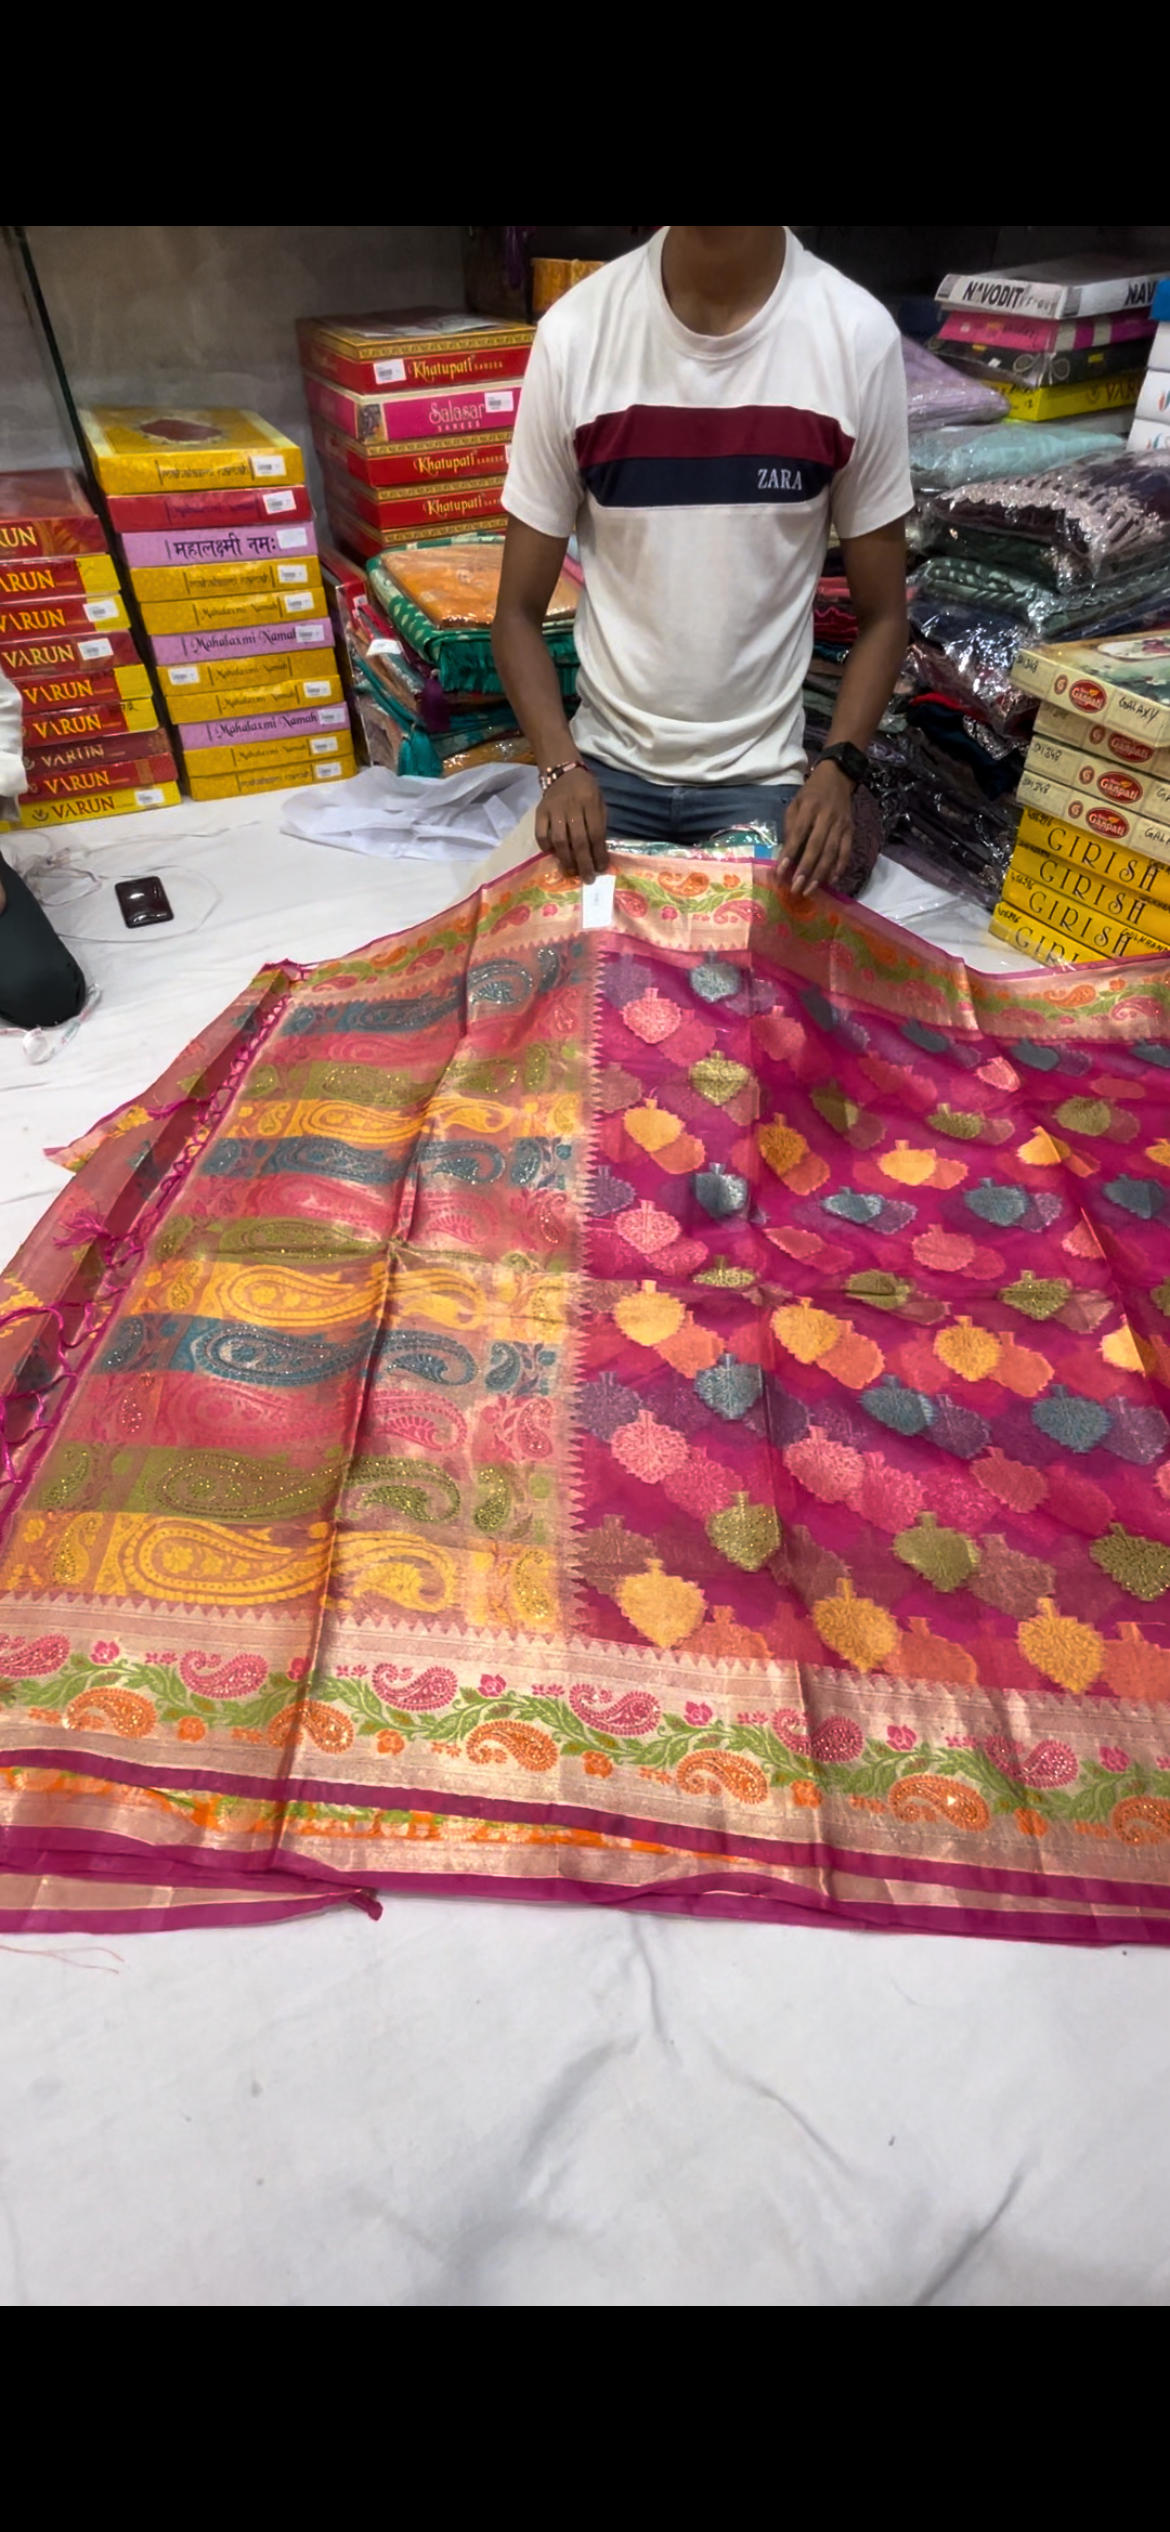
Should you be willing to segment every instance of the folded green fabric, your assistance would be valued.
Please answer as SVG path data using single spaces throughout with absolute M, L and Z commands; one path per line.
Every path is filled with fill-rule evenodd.
M 1166 612 L 1167 561 L 1160 557 L 1140 568 L 1075 590 L 1057 591 L 1028 576 L 981 566 L 958 554 L 935 555 L 914 577 L 914 590 L 923 597 L 979 609 L 982 613 L 1012 618 L 1039 640 L 1053 641 L 1154 622 Z
M 445 692 L 454 694 L 471 691 L 495 695 L 503 691 L 492 653 L 489 628 L 440 628 L 399 588 L 379 556 L 369 564 L 367 574 L 375 602 L 407 644 L 434 669 Z M 563 696 L 575 694 L 577 657 L 572 627 L 561 624 L 545 627 L 544 638 L 557 671 Z
M 374 668 L 367 661 L 358 674 L 359 689 L 365 687 L 381 709 L 403 733 L 403 743 L 396 770 L 403 775 L 438 777 L 448 759 L 494 738 L 514 733 L 517 727 L 509 706 L 503 700 L 499 709 L 453 715 L 449 731 L 432 734 L 379 679 Z

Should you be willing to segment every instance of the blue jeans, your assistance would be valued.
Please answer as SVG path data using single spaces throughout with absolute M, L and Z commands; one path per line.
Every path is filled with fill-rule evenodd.
M 800 786 L 796 784 L 717 785 L 675 786 L 652 782 L 588 756 L 582 760 L 598 782 L 606 803 L 609 835 L 616 840 L 677 842 L 697 846 L 725 829 L 761 821 L 773 822 L 782 841 L 786 811 Z

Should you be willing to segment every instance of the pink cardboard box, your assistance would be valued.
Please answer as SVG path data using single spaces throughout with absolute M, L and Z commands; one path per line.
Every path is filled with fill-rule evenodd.
M 250 526 L 173 530 L 167 533 L 129 534 L 121 539 L 125 558 L 131 568 L 159 568 L 240 563 L 262 560 L 281 561 L 302 558 L 317 552 L 316 530 L 311 522 L 300 522 L 290 525 L 267 524 Z
M 198 771 L 198 757 L 202 750 L 253 742 L 312 736 L 318 732 L 341 730 L 348 727 L 349 716 L 347 706 L 342 703 L 227 720 L 219 720 L 187 725 L 182 734 L 183 749 L 194 773 Z
M 510 430 L 514 422 L 522 383 L 520 379 L 430 392 L 352 393 L 309 374 L 303 379 L 310 409 L 334 429 L 363 446 L 393 447 L 422 438 Z

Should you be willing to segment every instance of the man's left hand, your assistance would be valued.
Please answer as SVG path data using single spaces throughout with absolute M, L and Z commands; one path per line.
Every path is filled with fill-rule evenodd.
M 845 875 L 853 844 L 853 784 L 834 762 L 816 766 L 787 811 L 782 848 L 777 861 L 777 875 L 790 883 L 794 894 L 810 893 L 819 885 L 835 886 Z

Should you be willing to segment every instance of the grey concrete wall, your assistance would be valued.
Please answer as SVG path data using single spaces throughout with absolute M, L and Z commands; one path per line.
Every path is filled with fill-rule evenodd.
M 0 467 L 11 469 L 75 463 L 71 434 L 39 329 L 35 326 L 22 288 L 23 274 L 16 256 L 0 246 Z
M 455 226 L 61 226 L 29 226 L 28 235 L 48 309 L 78 403 L 173 401 L 255 408 L 310 451 L 308 423 L 300 382 L 294 326 L 297 316 L 422 304 L 462 305 L 462 228 Z

